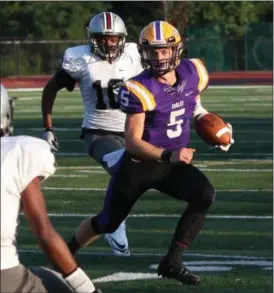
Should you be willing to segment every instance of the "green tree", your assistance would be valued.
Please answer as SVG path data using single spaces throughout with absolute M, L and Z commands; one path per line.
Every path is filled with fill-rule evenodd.
M 0 15 L 2 27 L 1 34 L 1 38 L 34 39 L 83 39 L 85 36 L 85 27 L 89 19 L 94 15 L 100 12 L 111 8 L 111 2 L 94 1 L 84 2 L 18 2 L 3 2 L 1 5 Z
M 59 40 L 79 39 L 79 44 L 86 36 L 86 26 L 91 17 L 100 12 L 111 8 L 111 2 L 42 2 L 21 2 L 4 2 L 1 6 L 0 14 L 1 24 L 1 39 L 32 40 L 34 39 Z M 11 72 L 15 72 L 19 73 L 20 69 L 24 71 L 24 74 L 38 74 L 51 72 L 55 67 L 58 58 L 68 45 L 29 44 L 25 45 L 19 44 L 13 45 L 12 51 L 13 59 L 11 53 L 11 45 L 3 45 L 1 47 L 1 76 Z
M 112 11 L 120 16 L 124 21 L 126 25 L 128 33 L 128 39 L 136 41 L 142 29 L 148 24 L 153 21 L 158 19 L 162 19 L 162 15 L 161 10 L 162 10 L 162 6 L 160 1 L 112 1 Z
M 196 24 L 200 26 L 212 25 L 210 30 L 202 30 L 201 34 L 205 40 L 208 40 L 205 45 L 209 42 L 214 42 L 214 41 L 218 35 L 220 41 L 227 40 L 227 44 L 225 46 L 229 54 L 231 54 L 231 47 L 235 48 L 234 54 L 236 54 L 234 68 L 241 70 L 245 70 L 245 35 L 250 27 L 250 24 L 257 23 L 271 10 L 273 15 L 273 3 L 268 1 L 217 1 L 212 2 L 208 1 L 209 2 L 200 2 L 198 6 L 196 2 L 188 2 L 188 10 L 187 17 L 188 15 L 189 33 L 191 30 L 192 24 Z
M 177 27 L 183 36 L 191 54 L 209 59 L 219 60 L 217 56 L 224 56 L 224 52 L 228 56 L 227 60 L 237 60 L 230 68 L 245 69 L 245 34 L 251 35 L 252 24 L 262 21 L 273 22 L 273 1 L 267 1 L 175 1 L 94 1 L 82 2 L 78 1 L 68 2 L 63 1 L 58 2 L 48 1 L 40 2 L 6 1 L 1 3 L 0 16 L 0 28 L 1 40 L 13 39 L 18 40 L 70 40 L 79 40 L 80 44 L 86 37 L 85 27 L 92 16 L 103 11 L 113 11 L 122 17 L 127 27 L 128 33 L 128 40 L 136 41 L 142 28 L 150 22 L 158 19 L 165 19 Z M 9 72 L 14 72 L 13 67 L 18 64 L 27 72 L 38 72 L 43 71 L 48 72 L 52 65 L 51 59 L 55 61 L 56 51 L 61 52 L 71 44 L 55 47 L 43 44 L 38 47 L 37 45 L 20 46 L 20 51 L 18 46 L 6 45 L 1 45 L 1 59 L 5 61 L 0 66 L 8 68 Z M 217 64 L 215 70 L 223 67 Z M 266 39 L 270 30 L 264 35 Z

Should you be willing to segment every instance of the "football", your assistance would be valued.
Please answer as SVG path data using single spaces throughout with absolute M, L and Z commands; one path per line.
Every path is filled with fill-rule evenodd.
M 195 120 L 195 128 L 196 132 L 200 138 L 208 144 L 211 145 L 221 145 L 225 146 L 229 144 L 231 139 L 231 133 L 229 127 L 228 127 L 226 122 L 219 116 L 215 114 L 211 113 L 206 113 L 208 114 L 202 115 L 196 119 Z

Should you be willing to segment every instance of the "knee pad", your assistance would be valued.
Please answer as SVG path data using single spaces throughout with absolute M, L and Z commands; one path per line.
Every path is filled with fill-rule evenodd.
M 207 211 L 215 200 L 215 196 L 216 192 L 215 190 L 210 183 L 208 183 L 202 187 L 199 192 L 198 197 L 195 198 L 195 200 L 191 202 L 191 206 L 196 210 L 202 212 L 207 212 Z
M 208 183 L 202 188 L 201 192 L 201 196 L 203 201 L 206 201 L 211 203 L 211 204 L 215 201 L 216 191 L 210 183 Z
M 107 212 L 103 211 L 100 214 L 95 217 L 94 216 L 91 220 L 91 226 L 93 230 L 97 235 L 102 234 L 106 234 L 113 233 L 119 227 L 120 223 L 120 222 L 117 221 L 109 218 Z

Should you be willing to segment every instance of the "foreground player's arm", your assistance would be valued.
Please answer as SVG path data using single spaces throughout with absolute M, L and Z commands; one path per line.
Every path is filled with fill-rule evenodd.
M 40 178 L 36 176 L 29 184 L 21 194 L 21 198 L 23 205 L 23 210 L 25 215 L 32 230 L 37 237 L 39 241 L 41 248 L 53 263 L 56 264 L 64 275 L 68 275 L 77 269 L 77 265 L 68 248 L 64 241 L 56 231 L 52 225 L 47 213 L 43 193 L 42 195 L 41 189 Z
M 22 199 L 24 213 L 32 230 L 37 237 L 41 248 L 47 256 L 60 270 L 68 284 L 77 292 L 89 292 L 91 293 L 95 291 L 95 287 L 87 275 L 78 267 L 76 262 L 63 239 L 57 232 L 52 225 L 47 213 L 43 193 L 42 195 L 40 183 L 41 178 L 35 177 L 29 184 L 21 194 L 21 201 Z
M 18 184 L 20 191 L 22 206 L 25 216 L 33 232 L 38 239 L 41 248 L 52 262 L 57 266 L 68 284 L 78 293 L 87 292 L 95 292 L 95 287 L 87 275 L 78 267 L 65 242 L 52 225 L 47 213 L 46 207 L 43 194 L 41 190 L 40 180 L 45 179 L 55 173 L 55 159 L 48 144 L 40 140 L 33 139 L 29 139 L 24 141 L 21 147 L 20 156 L 18 160 L 18 171 L 19 175 Z
M 125 142 L 127 151 L 136 156 L 143 159 L 150 159 L 159 160 L 161 159 L 161 155 L 164 149 L 155 146 L 143 140 L 142 139 L 144 128 L 145 117 L 145 113 L 137 113 L 135 114 L 127 114 L 126 120 L 125 131 Z

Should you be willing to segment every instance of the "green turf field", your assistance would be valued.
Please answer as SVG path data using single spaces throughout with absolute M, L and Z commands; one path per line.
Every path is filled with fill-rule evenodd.
M 233 125 L 235 144 L 229 153 L 213 152 L 193 133 L 191 146 L 197 149 L 193 163 L 201 168 L 211 180 L 217 190 L 216 202 L 212 207 L 204 228 L 185 256 L 185 263 L 194 271 L 201 275 L 202 283 L 196 287 L 190 287 L 180 284 L 175 281 L 158 279 L 155 272 L 159 259 L 166 252 L 179 215 L 183 210 L 185 204 L 151 190 L 144 195 L 134 208 L 127 222 L 128 234 L 132 257 L 122 258 L 112 256 L 110 248 L 101 238 L 91 247 L 83 250 L 76 256 L 81 265 L 97 283 L 104 293 L 128 292 L 145 293 L 155 292 L 162 293 L 268 293 L 273 292 L 272 277 L 273 273 L 272 264 L 273 247 L 272 236 L 273 195 L 272 190 L 272 141 L 273 137 L 272 120 L 272 88 L 267 88 L 248 88 L 208 89 L 202 96 L 203 105 L 210 111 L 218 113 Z M 93 214 L 99 211 L 102 206 L 108 175 L 87 156 L 79 139 L 82 115 L 82 105 L 79 91 L 72 93 L 62 91 L 57 98 L 54 110 L 54 123 L 61 147 L 57 157 L 58 168 L 55 176 L 47 180 L 43 186 L 49 212 L 55 227 L 68 240 L 75 229 L 86 214 Z M 15 124 L 16 134 L 42 136 L 42 127 L 40 108 L 41 92 L 16 92 L 11 94 L 18 97 L 15 112 Z M 47 260 L 38 249 L 34 238 L 30 233 L 22 216 L 19 232 L 20 259 L 27 265 L 48 265 Z

